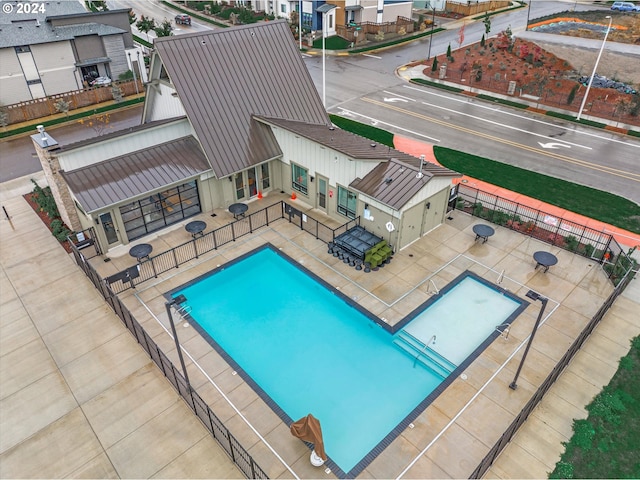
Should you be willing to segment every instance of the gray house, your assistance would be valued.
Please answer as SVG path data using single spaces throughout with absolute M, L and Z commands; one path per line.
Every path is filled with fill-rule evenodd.
M 298 200 L 342 222 L 362 215 L 365 228 L 387 236 L 392 224 L 391 242 L 400 249 L 443 222 L 455 172 L 432 164 L 421 165 L 421 160 L 334 127 L 331 123 L 285 21 L 157 39 L 153 56 L 142 125 L 63 147 L 45 133 L 31 136 L 66 223 L 75 230 L 96 227 L 103 251 L 137 239 L 205 211 L 268 196 L 270 192 L 296 193 Z
M 7 105 L 84 88 L 86 80 L 101 77 L 109 77 L 115 79 L 130 68 L 126 51 L 135 51 L 126 9 L 93 13 L 85 11 L 78 1 L 30 3 L 31 7 L 25 7 L 28 2 L 0 1 L 3 13 L 0 17 L 0 104 Z

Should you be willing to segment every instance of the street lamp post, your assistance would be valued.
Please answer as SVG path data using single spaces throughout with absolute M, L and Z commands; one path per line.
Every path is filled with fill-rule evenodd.
M 529 0 L 528 8 L 527 13 L 527 17 L 525 31 L 528 31 L 528 22 L 529 22 L 531 6 L 532 0 Z
M 529 290 L 526 294 L 527 297 L 535 301 L 539 299 L 542 303 L 541 308 L 535 323 L 531 334 L 522 358 L 516 373 L 513 380 L 509 386 L 513 390 L 517 390 L 517 383 L 516 383 L 535 335 L 540 323 L 547 305 L 548 299 L 533 291 L 534 290 Z
M 586 91 L 581 104 L 576 120 L 580 120 L 583 110 L 586 104 L 587 99 L 594 77 L 596 73 L 599 62 L 605 46 L 606 40 L 611 28 L 612 22 L 612 18 L 613 17 L 609 16 L 604 17 L 609 19 L 609 23 L 598 55 L 595 63 L 593 72 L 589 80 Z
M 323 106 L 327 107 L 326 106 L 326 78 L 325 55 L 326 20 L 327 14 L 337 7 L 336 5 L 325 3 L 319 7 L 316 11 L 322 13 L 322 84 Z
M 133 64 L 131 57 L 131 53 L 129 52 L 127 52 L 128 57 L 129 59 L 129 63 L 131 67 L 131 70 L 133 74 L 134 84 L 135 84 L 136 94 L 140 93 L 139 92 L 137 79 L 134 65 Z
M 432 41 L 434 28 L 435 22 L 435 5 L 433 5 L 433 11 L 431 28 L 431 32 L 429 40 L 429 47 L 428 51 L 427 62 L 430 58 L 430 56 Z
M 189 392 L 191 392 L 191 387 L 189 379 L 187 372 L 178 338 L 175 326 L 172 316 L 171 311 L 171 307 L 175 305 L 179 305 L 185 303 L 187 300 L 184 295 L 178 295 L 178 296 L 165 303 L 166 309 L 175 343 L 177 350 L 183 373 Z
M 299 20 L 299 33 L 298 31 L 299 39 L 299 49 L 302 50 L 302 13 L 303 5 L 302 0 L 299 0 L 299 10 L 298 14 Z

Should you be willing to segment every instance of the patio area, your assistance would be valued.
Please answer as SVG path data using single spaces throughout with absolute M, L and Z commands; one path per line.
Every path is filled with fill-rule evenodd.
M 517 390 L 509 389 L 541 305 L 535 301 L 513 322 L 508 336 L 499 337 L 423 412 L 374 460 L 359 474 L 357 478 L 455 478 L 468 477 L 525 404 L 613 289 L 598 263 L 495 225 L 495 232 L 486 243 L 476 242 L 473 229 L 481 220 L 457 211 L 451 213 L 451 219 L 394 256 L 392 262 L 377 271 L 356 270 L 328 253 L 326 244 L 285 220 L 280 220 L 159 276 L 119 295 L 127 307 L 176 366 L 179 362 L 165 309 L 165 293 L 268 242 L 275 246 L 390 325 L 394 325 L 461 273 L 468 270 L 524 298 L 529 289 L 550 299 L 545 314 L 519 378 Z M 176 326 L 192 385 L 269 477 L 336 478 L 333 472 L 311 466 L 308 447 L 290 434 L 289 428 L 196 331 L 180 321 Z M 153 246 L 153 254 L 158 254 L 192 239 L 184 227 L 189 221 L 200 220 L 208 224 L 205 233 L 233 221 L 234 215 L 224 209 L 190 219 L 143 240 Z M 130 245 L 111 250 L 107 258 L 96 257 L 89 260 L 103 278 L 135 265 L 136 260 L 128 255 Z M 338 224 L 297 200 L 291 202 L 286 195 L 274 194 L 249 204 L 247 218 L 252 212 L 285 199 L 308 215 L 334 227 Z M 558 264 L 546 271 L 537 269 L 533 254 L 541 249 L 557 256 Z M 590 367 L 595 382 L 607 383 L 610 368 L 600 372 L 595 364 Z M 528 474 L 534 477 L 546 476 L 549 466 L 533 462 Z M 371 232 L 389 241 L 386 232 Z M 556 438 L 548 441 L 560 443 L 567 438 Z M 327 454 L 331 457 L 331 445 L 326 445 Z

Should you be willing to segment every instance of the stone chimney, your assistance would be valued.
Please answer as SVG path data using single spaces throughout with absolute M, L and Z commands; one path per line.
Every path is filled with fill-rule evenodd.
M 61 148 L 58 144 L 45 130 L 44 126 L 37 125 L 38 133 L 31 136 L 35 149 L 45 174 L 45 177 L 50 188 L 63 221 L 69 228 L 75 231 L 80 231 L 82 228 L 74 203 L 67 185 L 64 179 L 60 173 L 60 163 L 55 152 Z

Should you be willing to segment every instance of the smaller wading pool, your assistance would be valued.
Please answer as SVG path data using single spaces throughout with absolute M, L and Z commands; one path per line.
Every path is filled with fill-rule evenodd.
M 191 323 L 278 415 L 288 425 L 310 413 L 320 420 L 330 469 L 340 477 L 355 477 L 446 388 L 457 375 L 499 335 L 496 326 L 510 323 L 526 308 L 528 302 L 494 286 L 470 272 L 464 273 L 392 328 L 274 247 L 267 244 L 173 291 L 166 296 L 184 295 L 191 310 Z

